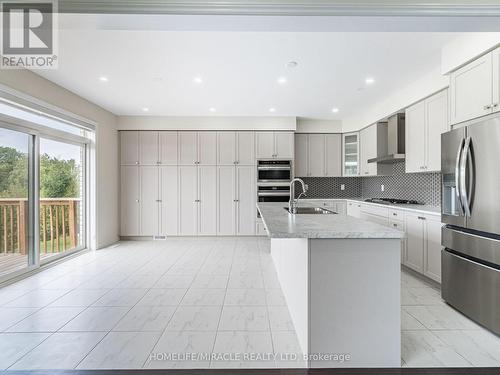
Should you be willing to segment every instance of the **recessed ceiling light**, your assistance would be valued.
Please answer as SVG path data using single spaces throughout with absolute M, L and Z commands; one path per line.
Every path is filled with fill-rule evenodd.
M 143 107 L 142 110 L 144 112 L 148 112 L 149 110 L 149 108 L 145 107 Z
M 269 112 L 273 113 L 277 110 L 273 107 L 271 107 L 270 109 L 269 107 Z
M 339 111 L 339 109 L 337 108 L 332 108 L 332 112 L 334 113 L 338 113 Z
M 279 77 L 277 80 L 277 81 L 279 84 L 283 84 L 287 83 L 287 78 L 285 77 Z
M 105 76 L 101 76 L 100 75 L 99 80 L 103 82 L 107 82 L 110 80 Z
M 210 107 L 212 108 L 209 108 L 209 111 L 213 113 L 217 111 L 216 110 L 214 107 Z
M 375 81 L 375 79 L 371 77 L 369 77 L 365 79 L 365 83 L 369 85 L 374 83 Z
M 203 81 L 204 80 L 200 77 L 194 77 L 193 80 L 194 83 L 201 84 Z
M 295 61 L 289 61 L 286 65 L 287 68 L 291 68 L 292 69 L 298 66 L 298 63 Z

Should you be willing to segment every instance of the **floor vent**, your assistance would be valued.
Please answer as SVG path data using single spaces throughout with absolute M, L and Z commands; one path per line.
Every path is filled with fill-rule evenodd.
M 167 238 L 167 236 L 163 235 L 155 235 L 157 236 L 153 236 L 153 240 L 166 240 Z

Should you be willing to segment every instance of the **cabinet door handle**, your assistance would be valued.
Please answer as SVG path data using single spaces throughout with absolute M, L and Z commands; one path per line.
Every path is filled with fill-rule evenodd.
M 494 108 L 498 107 L 499 103 L 495 103 L 491 106 Z
M 418 219 L 422 220 L 426 220 L 426 218 L 421 216 L 418 216 Z
M 162 202 L 162 200 L 156 200 L 156 202 Z
M 138 203 L 139 203 L 139 199 L 136 199 L 135 202 Z
M 395 227 L 399 226 L 395 223 L 393 223 L 393 226 Z
M 197 203 L 202 201 L 201 200 L 196 200 L 193 202 Z
M 397 216 L 397 213 L 393 213 L 393 216 Z
M 139 161 L 136 161 L 135 164 L 138 165 L 139 165 Z
M 492 105 L 485 105 L 484 108 L 484 110 L 488 110 L 492 108 Z

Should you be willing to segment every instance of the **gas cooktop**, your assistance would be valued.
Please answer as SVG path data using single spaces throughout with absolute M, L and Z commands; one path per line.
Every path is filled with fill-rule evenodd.
M 370 199 L 365 199 L 365 202 L 377 203 L 390 204 L 414 204 L 416 205 L 423 204 L 415 200 L 398 199 L 394 198 L 368 198 Z

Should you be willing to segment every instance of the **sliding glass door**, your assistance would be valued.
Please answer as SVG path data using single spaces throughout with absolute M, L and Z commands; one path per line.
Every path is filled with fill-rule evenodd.
M 40 199 L 39 203 L 40 221 L 40 254 L 41 262 L 57 257 L 84 247 L 85 243 L 85 170 L 86 149 L 85 145 L 50 139 L 41 137 L 39 148 L 40 152 L 39 163 L 39 193 Z
M 6 275 L 18 273 L 34 264 L 33 246 L 29 242 L 29 225 L 29 213 L 32 173 L 30 173 L 30 160 L 32 156 L 30 149 L 32 148 L 33 136 L 28 134 L 0 127 L 0 278 Z

